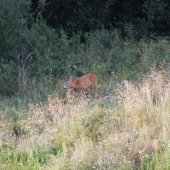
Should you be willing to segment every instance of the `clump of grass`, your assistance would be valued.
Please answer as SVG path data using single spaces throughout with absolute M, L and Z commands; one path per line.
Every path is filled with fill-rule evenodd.
M 135 166 L 143 165 L 142 164 L 136 165 L 136 157 L 141 164 L 142 159 L 141 152 L 146 154 L 154 157 L 155 151 L 156 150 L 160 152 L 164 151 L 165 145 L 162 143 L 156 141 L 162 141 L 166 140 L 170 134 L 169 127 L 168 129 L 169 112 L 168 114 L 170 99 L 169 80 L 166 78 L 167 74 L 165 70 L 160 71 L 156 71 L 152 68 L 150 76 L 146 78 L 139 84 L 135 85 L 127 81 L 124 82 L 124 85 L 118 93 L 118 98 L 119 104 L 123 108 L 124 120 L 123 120 L 126 124 L 124 122 L 122 129 L 124 132 L 128 132 L 129 136 L 129 141 L 130 148 L 134 148 L 131 151 L 131 157 Z M 157 149 L 155 149 L 155 143 L 157 143 Z M 151 161 L 153 165 L 155 161 Z

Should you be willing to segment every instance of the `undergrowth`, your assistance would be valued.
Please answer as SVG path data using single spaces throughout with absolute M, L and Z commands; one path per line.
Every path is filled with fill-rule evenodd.
M 78 98 L 74 96 L 73 98 L 61 98 L 59 94 L 49 95 L 47 101 L 40 104 L 29 102 L 27 106 L 17 101 L 17 107 L 9 105 L 7 100 L 1 103 L 0 143 L 0 166 L 2 170 L 13 169 L 47 169 L 51 170 L 56 169 L 65 169 L 69 170 L 78 169 L 96 169 L 101 170 L 105 169 L 109 170 L 116 169 L 170 169 L 170 155 L 169 146 L 170 132 L 169 125 L 170 117 L 169 113 L 170 107 L 170 81 L 166 70 L 157 71 L 154 67 L 150 72 L 142 81 L 133 83 L 129 81 L 125 80 L 119 84 L 107 95 L 101 95 L 95 96 L 89 95 L 85 98 Z M 24 116 L 25 112 L 27 116 Z

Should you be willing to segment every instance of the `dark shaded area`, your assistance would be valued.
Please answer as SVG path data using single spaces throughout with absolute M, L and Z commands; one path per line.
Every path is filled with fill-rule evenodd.
M 139 39 L 144 36 L 148 36 L 152 34 L 156 35 L 162 35 L 164 36 L 169 35 L 170 25 L 170 2 L 167 0 L 160 1 L 144 0 L 138 0 L 140 1 L 132 0 L 78 0 L 46 0 L 46 4 L 42 12 L 42 17 L 46 20 L 48 25 L 58 30 L 62 28 L 69 33 L 67 35 L 72 35 L 73 33 L 93 31 L 97 29 L 104 28 L 108 29 L 115 28 L 121 31 L 123 36 L 127 36 L 127 38 L 132 38 L 128 33 L 132 31 L 135 32 L 135 37 Z M 31 11 L 35 19 L 37 16 L 37 12 L 40 11 L 39 0 L 32 0 L 32 4 Z

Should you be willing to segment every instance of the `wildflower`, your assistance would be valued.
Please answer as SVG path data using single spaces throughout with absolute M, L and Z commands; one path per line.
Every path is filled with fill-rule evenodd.
M 118 112 L 119 108 L 120 107 L 115 107 L 115 111 L 116 109 Z
M 111 111 L 111 109 L 108 109 L 109 114 Z
M 112 126 L 115 126 L 116 124 L 117 123 L 113 123 Z
M 125 80 L 122 80 L 121 83 L 121 85 L 125 84 Z

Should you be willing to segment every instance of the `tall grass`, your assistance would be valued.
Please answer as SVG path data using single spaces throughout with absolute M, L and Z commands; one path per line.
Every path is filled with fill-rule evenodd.
M 132 83 L 126 80 L 117 85 L 113 91 L 111 91 L 109 95 L 96 97 L 91 97 L 89 94 L 86 99 L 77 99 L 73 101 L 67 101 L 67 98 L 60 98 L 59 95 L 49 95 L 47 101 L 42 104 L 35 104 L 30 102 L 27 109 L 23 108 L 21 103 L 17 108 L 9 106 L 4 102 L 1 111 L 0 136 L 0 163 L 1 169 L 47 169 L 51 170 L 56 169 L 71 169 L 69 170 L 78 169 L 128 169 L 170 169 L 170 157 L 169 144 L 170 132 L 169 125 L 170 117 L 169 113 L 170 107 L 170 81 L 168 78 L 168 72 L 164 70 L 158 71 L 152 69 L 150 73 L 140 82 Z M 14 113 L 18 116 L 15 121 L 11 121 L 5 115 L 10 112 Z M 27 112 L 27 117 L 23 118 L 23 112 Z

